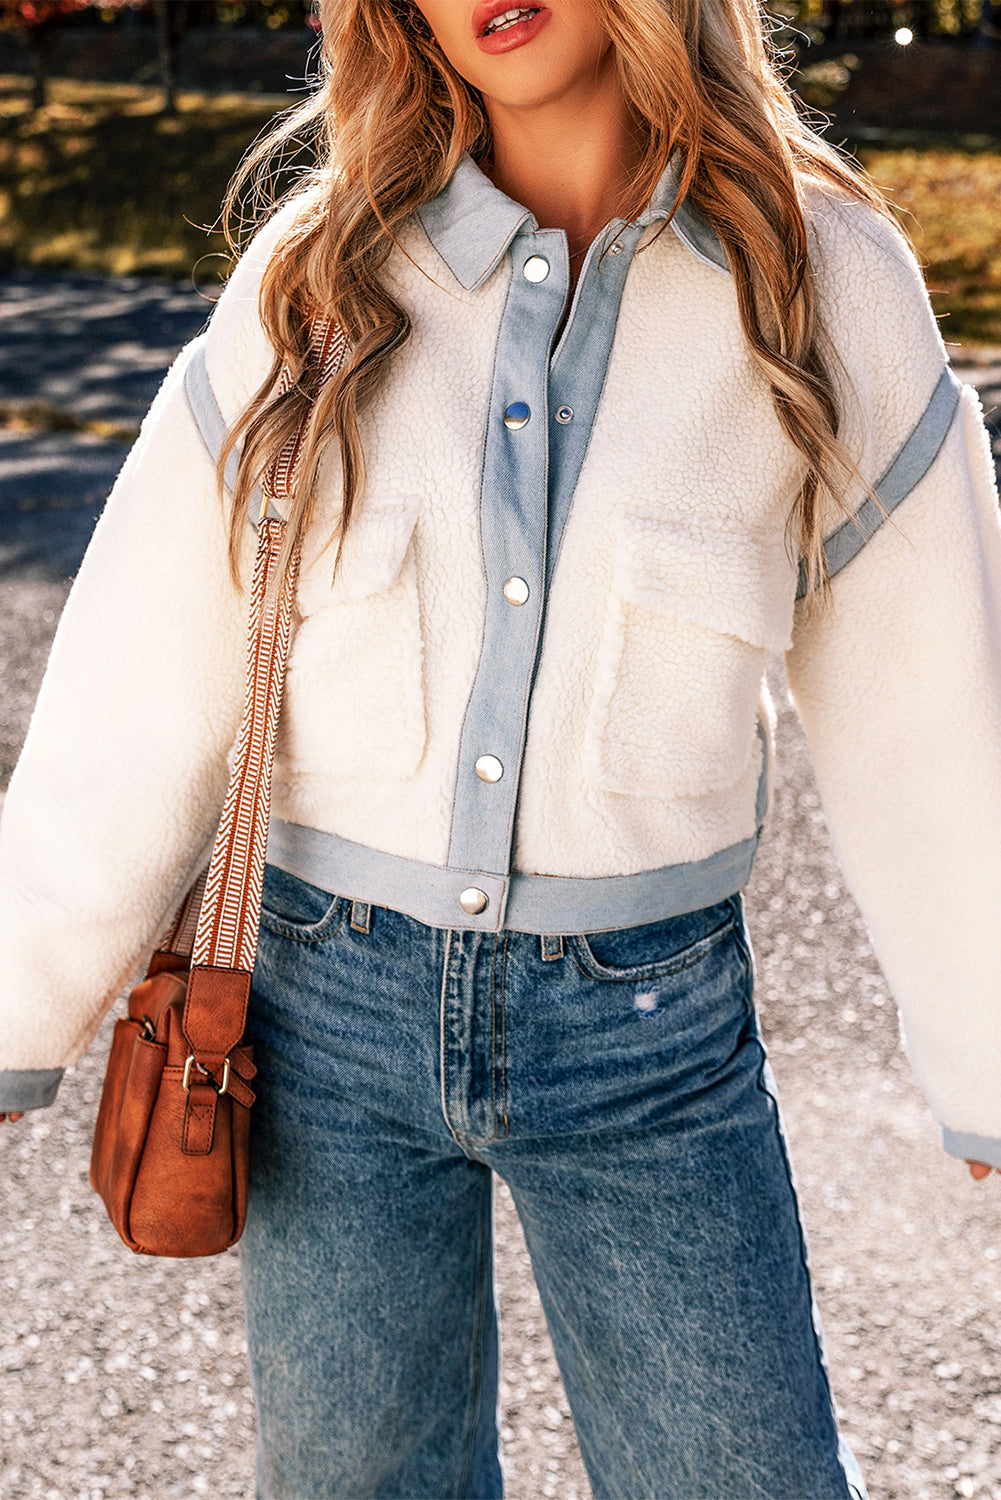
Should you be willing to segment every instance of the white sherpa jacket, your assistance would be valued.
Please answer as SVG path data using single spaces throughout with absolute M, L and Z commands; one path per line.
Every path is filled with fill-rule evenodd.
M 713 232 L 687 207 L 662 231 L 673 190 L 670 171 L 641 220 L 611 223 L 591 248 L 559 343 L 569 280 L 565 235 L 539 226 L 466 159 L 443 194 L 416 216 L 383 274 L 414 328 L 362 420 L 368 485 L 333 588 L 328 542 L 339 508 L 339 455 L 328 450 L 304 561 L 276 766 L 272 857 L 298 873 L 343 869 L 343 894 L 400 906 L 441 925 L 582 931 L 704 905 L 746 880 L 763 810 L 762 784 L 771 719 L 762 680 L 767 651 L 783 651 L 839 855 L 902 1013 L 908 1054 L 952 1151 L 1001 1163 L 1001 535 L 991 454 L 977 393 L 953 378 L 917 264 L 899 233 L 871 211 L 814 184 L 806 192 L 822 316 L 843 366 L 844 436 L 864 475 L 884 483 L 889 519 L 848 533 L 831 518 L 834 607 L 807 619 L 783 535 L 803 463 L 776 421 L 766 383 L 747 353 L 732 280 Z M 183 377 L 202 346 L 188 345 L 170 370 L 114 487 L 65 609 L 0 829 L 0 1109 L 48 1102 L 62 1067 L 81 1057 L 112 1000 L 142 963 L 212 842 L 242 701 L 245 597 L 228 581 L 225 514 Z M 271 364 L 256 305 L 261 268 L 280 243 L 293 205 L 261 231 L 226 286 L 203 342 L 208 375 L 224 417 L 233 420 Z M 455 898 L 471 886 L 486 902 L 475 914 Z

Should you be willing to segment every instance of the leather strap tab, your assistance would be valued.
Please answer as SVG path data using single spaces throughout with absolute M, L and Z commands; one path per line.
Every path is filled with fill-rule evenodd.
M 198 1063 L 215 1074 L 230 1052 L 239 1044 L 244 1030 L 252 975 L 247 971 L 196 966 L 190 973 L 182 1023 L 184 1035 Z
M 248 1110 L 256 1100 L 256 1095 L 247 1082 L 234 1071 L 231 1071 L 227 1092 L 235 1101 Z
M 185 1106 L 184 1123 L 182 1139 L 182 1152 L 187 1155 L 210 1155 L 212 1148 L 218 1095 L 210 1083 L 191 1080 Z

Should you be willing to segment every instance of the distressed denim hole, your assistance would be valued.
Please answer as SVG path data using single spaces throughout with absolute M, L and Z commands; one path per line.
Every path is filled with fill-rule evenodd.
M 646 991 L 638 991 L 634 998 L 634 1008 L 642 1014 L 653 1014 L 659 1007 L 658 998 L 654 992 Z

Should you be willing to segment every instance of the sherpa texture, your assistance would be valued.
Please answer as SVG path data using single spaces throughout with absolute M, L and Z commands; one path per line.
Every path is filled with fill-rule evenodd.
M 906 1050 L 938 1120 L 958 1132 L 1001 1138 L 1001 702 L 1001 535 L 992 461 L 977 394 L 967 386 L 949 435 L 931 471 L 838 579 L 831 617 L 800 623 L 787 667 L 791 691 L 809 740 L 826 813 L 842 869 L 865 917 L 888 981 L 900 1005 Z
M 784 524 L 802 469 L 744 341 L 731 278 L 669 233 L 658 236 L 631 265 L 607 379 L 556 568 L 530 717 L 516 832 L 516 867 L 538 873 L 600 877 L 701 859 L 752 834 L 761 750 L 755 722 L 771 719 L 762 683 L 766 652 L 784 651 L 841 857 L 902 1010 L 911 1058 L 939 1120 L 955 1132 L 1001 1138 L 1001 661 L 1001 529 L 982 411 L 970 387 L 931 470 L 835 584 L 833 610 L 814 619 L 794 607 L 796 572 L 785 551 Z M 64 615 L 0 831 L 0 1070 L 55 1069 L 79 1058 L 115 994 L 146 958 L 168 913 L 204 857 L 219 813 L 242 696 L 245 596 L 228 581 L 225 515 L 182 389 L 183 351 L 163 385 L 109 500 Z M 495 343 L 509 275 L 507 258 L 476 292 L 463 291 L 414 223 L 384 273 L 415 329 L 362 420 L 369 483 L 333 590 L 329 541 L 339 506 L 339 455 L 328 449 L 304 560 L 275 777 L 274 814 L 406 857 L 445 863 L 461 722 L 479 658 L 485 600 L 478 518 L 481 450 Z M 845 439 L 867 477 L 878 479 L 921 416 L 947 358 L 915 259 L 892 224 L 813 185 L 807 193 L 822 315 L 844 366 Z M 208 370 L 224 415 L 231 420 L 267 374 L 272 359 L 256 308 L 261 268 L 280 241 L 293 205 L 259 234 L 225 289 L 208 329 Z

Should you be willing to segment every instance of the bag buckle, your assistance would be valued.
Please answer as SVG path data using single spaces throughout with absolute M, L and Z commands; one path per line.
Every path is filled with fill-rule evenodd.
M 190 1092 L 191 1082 L 191 1070 L 193 1065 L 203 1075 L 205 1079 L 216 1091 L 220 1097 L 227 1093 L 230 1080 L 230 1061 L 229 1057 L 224 1058 L 222 1080 L 219 1084 L 213 1074 L 196 1060 L 195 1055 L 191 1053 L 186 1060 L 182 1080 L 182 1087 L 185 1092 Z

